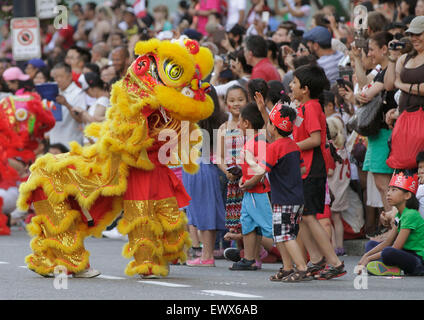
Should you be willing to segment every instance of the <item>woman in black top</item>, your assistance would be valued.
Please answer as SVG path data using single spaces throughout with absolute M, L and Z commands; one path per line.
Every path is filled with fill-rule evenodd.
M 424 149 L 424 59 L 424 16 L 420 16 L 413 19 L 408 30 L 406 32 L 410 37 L 413 47 L 413 52 L 400 56 L 400 51 L 396 50 L 390 50 L 389 64 L 384 81 L 385 89 L 392 89 L 396 88 L 401 90 L 398 110 L 394 109 L 390 110 L 385 118 L 388 125 L 394 127 L 392 136 L 391 151 L 387 163 L 390 167 L 398 169 L 409 169 L 416 168 L 416 164 L 415 159 L 417 154 Z

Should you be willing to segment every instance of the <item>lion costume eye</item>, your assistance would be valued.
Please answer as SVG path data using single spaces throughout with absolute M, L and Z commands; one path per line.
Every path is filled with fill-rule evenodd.
M 170 80 L 175 81 L 179 80 L 181 77 L 183 73 L 183 69 L 180 65 L 173 63 L 169 60 L 166 60 L 163 65 L 164 71 L 167 76 Z

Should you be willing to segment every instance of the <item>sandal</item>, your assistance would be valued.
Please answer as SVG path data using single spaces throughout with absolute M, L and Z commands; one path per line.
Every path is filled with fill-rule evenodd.
M 270 277 L 269 280 L 275 282 L 280 281 L 284 278 L 295 272 L 293 269 L 288 271 L 283 269 L 284 268 L 280 268 L 278 272 Z
M 320 273 L 325 268 L 326 264 L 326 261 L 324 256 L 320 261 L 316 263 L 312 263 L 310 260 L 307 265 L 307 269 L 308 275 L 313 276 L 314 276 Z
M 313 280 L 313 277 L 308 275 L 308 271 L 307 270 L 305 271 L 296 271 L 285 277 L 280 280 L 283 282 L 294 282 L 309 281 Z
M 346 274 L 347 272 L 344 268 L 344 262 L 342 262 L 340 266 L 336 267 L 329 265 L 328 265 L 326 269 L 320 272 L 319 274 L 315 275 L 315 279 L 320 280 L 327 280 L 340 277 Z

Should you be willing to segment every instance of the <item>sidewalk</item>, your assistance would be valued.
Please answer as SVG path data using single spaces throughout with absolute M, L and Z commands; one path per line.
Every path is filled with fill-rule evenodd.
M 348 256 L 362 256 L 365 252 L 365 244 L 370 240 L 368 239 L 357 239 L 353 240 L 344 240 L 344 247 L 345 251 Z

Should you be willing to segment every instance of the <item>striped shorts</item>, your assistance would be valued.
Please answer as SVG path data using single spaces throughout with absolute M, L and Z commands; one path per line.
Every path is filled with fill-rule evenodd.
M 295 240 L 298 234 L 299 230 L 299 224 L 301 220 L 303 211 L 303 205 L 283 205 L 273 204 L 273 236 L 275 242 L 285 242 L 291 240 Z

